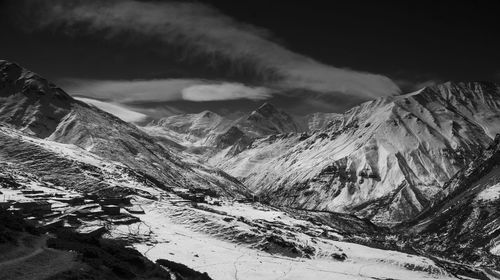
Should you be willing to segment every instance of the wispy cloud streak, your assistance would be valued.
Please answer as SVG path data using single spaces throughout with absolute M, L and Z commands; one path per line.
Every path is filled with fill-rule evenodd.
M 68 91 L 75 95 L 108 100 L 121 103 L 140 102 L 160 102 L 180 100 L 193 101 L 214 101 L 239 99 L 260 100 L 267 99 L 271 97 L 270 89 L 262 87 L 251 87 L 238 83 L 231 83 L 227 82 L 217 83 L 200 80 L 180 79 L 146 80 L 148 81 L 116 81 L 110 80 L 106 81 L 98 80 L 72 79 L 67 79 L 59 81 Z
M 238 22 L 209 6 L 194 2 L 173 2 L 118 0 L 103 1 L 53 0 L 25 1 L 25 8 L 30 11 L 32 23 L 27 26 L 32 30 L 51 30 L 55 32 L 62 32 L 70 36 L 94 36 L 108 41 L 123 40 L 122 44 L 131 44 L 140 45 L 144 38 L 153 38 L 159 42 L 156 51 L 168 56 L 172 45 L 183 51 L 178 59 L 194 60 L 202 57 L 210 63 L 216 64 L 222 59 L 230 62 L 228 67 L 230 71 L 246 71 L 249 66 L 254 73 L 258 73 L 261 82 L 260 86 L 282 89 L 300 88 L 334 94 L 339 93 L 368 98 L 395 94 L 399 92 L 398 86 L 392 81 L 384 76 L 339 68 L 324 64 L 302 55 L 291 51 L 276 42 L 267 30 Z M 140 93 L 140 87 L 158 87 L 158 80 L 148 82 L 132 82 L 127 84 Z M 182 98 L 182 95 L 174 94 L 166 90 L 166 98 L 173 97 Z M 133 98 L 142 98 L 137 94 L 133 93 L 128 89 Z M 227 95 L 231 98 L 235 95 Z

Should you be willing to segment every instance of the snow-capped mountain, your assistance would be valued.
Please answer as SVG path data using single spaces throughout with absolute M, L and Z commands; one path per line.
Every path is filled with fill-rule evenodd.
M 173 151 L 168 150 L 160 145 L 152 138 L 134 126 L 96 108 L 74 99 L 59 88 L 37 75 L 13 63 L 0 60 L 0 121 L 30 136 L 56 142 L 75 145 L 108 160 L 119 162 L 130 168 L 140 171 L 169 187 L 212 189 L 224 195 L 240 197 L 248 194 L 246 188 L 236 180 L 222 171 L 191 162 L 184 161 Z
M 197 114 L 189 114 L 177 115 L 165 118 L 153 122 L 142 128 L 148 134 L 161 139 L 166 139 L 169 143 L 173 141 L 187 147 L 208 147 L 211 156 L 213 151 L 233 145 L 246 145 L 255 139 L 270 135 L 285 133 L 290 133 L 302 131 L 300 127 L 291 116 L 284 112 L 275 108 L 271 103 L 265 103 L 255 110 L 248 114 L 240 114 L 230 117 L 225 117 L 209 111 L 205 111 Z
M 472 160 L 479 152 L 490 144 L 493 136 L 500 130 L 500 92 L 498 86 L 491 83 L 474 82 L 470 83 L 448 83 L 400 96 L 381 98 L 356 106 L 339 117 L 335 116 L 324 128 L 316 132 L 286 135 L 273 135 L 256 140 L 246 149 L 237 154 L 228 152 L 229 147 L 208 161 L 212 164 L 219 167 L 241 180 L 265 200 L 273 204 L 308 209 L 336 211 L 355 213 L 381 223 L 403 221 L 416 215 L 438 197 L 443 195 L 443 185 L 459 170 Z
M 178 270 L 193 276 L 192 267 L 200 271 L 194 274 L 217 279 L 324 278 L 339 275 L 346 279 L 381 279 L 389 276 L 395 279 L 456 279 L 457 275 L 466 275 L 473 279 L 484 279 L 498 273 L 483 265 L 497 265 L 498 243 L 496 204 L 500 195 L 498 188 L 498 170 L 499 138 L 486 150 L 498 128 L 498 89 L 495 85 L 480 83 L 438 86 L 403 96 L 379 99 L 365 103 L 341 115 L 320 113 L 296 119 L 266 103 L 253 112 L 235 119 L 223 117 L 210 112 L 172 117 L 140 129 L 100 110 L 74 99 L 51 83 L 13 63 L 0 61 L 0 188 L 6 204 L 16 206 L 18 202 L 51 204 L 50 214 L 27 218 L 26 222 L 53 226 L 52 233 L 61 239 L 65 234 L 81 234 L 81 229 L 89 226 L 107 229 L 106 238 L 126 242 L 152 261 Z M 429 210 L 395 229 L 381 227 L 352 213 L 361 214 L 376 221 L 396 221 L 411 217 L 430 205 Z M 436 258 L 425 249 L 422 240 L 458 257 L 454 259 L 468 264 L 456 263 Z M 257 192 L 257 197 L 236 179 L 218 169 L 198 163 L 203 161 L 220 166 L 242 179 Z M 16 268 L 41 256 L 28 253 L 15 260 Z M 206 148 L 202 158 L 195 155 L 194 147 Z M 421 238 L 398 233 L 410 229 Z M 9 210 L 13 216 L 23 209 L 14 207 Z M 155 129 L 157 134 L 154 138 L 145 133 Z M 408 246 L 412 251 L 403 251 L 398 244 Z M 103 204 L 120 198 L 116 205 Z M 465 239 L 479 238 L 473 243 L 468 243 Z M 351 213 L 334 213 L 330 210 L 339 210 Z M 80 255 L 71 246 L 66 249 Z M 258 199 L 275 205 L 258 203 Z M 437 241 L 436 234 L 446 236 Z M 479 245 L 481 250 L 472 252 Z
M 210 145 L 210 140 L 229 129 L 233 120 L 224 117 L 210 111 L 204 111 L 197 114 L 188 114 L 176 115 L 168 117 L 152 122 L 148 125 L 142 128 L 146 132 L 151 135 L 162 138 L 171 140 L 186 147 L 195 146 L 205 146 Z

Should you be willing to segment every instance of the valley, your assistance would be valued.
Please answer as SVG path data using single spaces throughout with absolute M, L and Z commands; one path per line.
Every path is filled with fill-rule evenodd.
M 55 273 L 44 275 L 42 279 L 72 279 L 78 269 L 98 279 L 457 279 L 496 279 L 499 272 L 499 155 L 500 91 L 497 85 L 479 82 L 442 84 L 405 95 L 379 98 L 359 105 L 342 114 L 317 113 L 305 116 L 293 116 L 267 103 L 246 114 L 228 117 L 209 112 L 171 116 L 143 126 L 133 125 L 97 108 L 74 99 L 49 81 L 14 63 L 0 60 L 0 203 L 4 224 L 0 228 L 0 245 L 10 249 L 0 256 L 0 266 L 8 279 L 30 279 L 48 265 L 40 255 L 53 255 L 60 265 Z M 21 237 L 36 241 L 30 247 Z M 22 274 L 22 267 L 30 267 L 30 274 Z

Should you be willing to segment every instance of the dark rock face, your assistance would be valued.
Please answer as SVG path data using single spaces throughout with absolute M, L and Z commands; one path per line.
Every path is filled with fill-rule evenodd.
M 241 130 L 234 126 L 233 126 L 223 134 L 219 135 L 218 135 L 215 141 L 216 143 L 216 147 L 222 149 L 229 146 L 234 144 L 240 139 L 245 136 L 245 135 Z
M 246 149 L 250 144 L 251 146 L 253 139 L 251 138 L 235 126 L 232 126 L 228 131 L 222 134 L 218 135 L 215 141 L 217 149 L 224 149 L 230 146 L 230 148 L 227 154 L 231 155 L 235 155 Z
M 300 132 L 300 129 L 291 116 L 284 112 L 277 109 L 269 103 L 265 103 L 245 118 L 238 121 L 236 125 L 239 129 L 245 132 L 248 136 L 253 138 L 276 134 L 295 132 Z

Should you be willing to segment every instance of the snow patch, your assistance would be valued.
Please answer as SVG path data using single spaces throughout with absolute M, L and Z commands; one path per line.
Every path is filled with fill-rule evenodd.
M 500 183 L 498 183 L 494 185 L 485 189 L 479 193 L 478 194 L 476 197 L 476 200 L 489 201 L 494 201 L 499 199 L 500 197 Z

